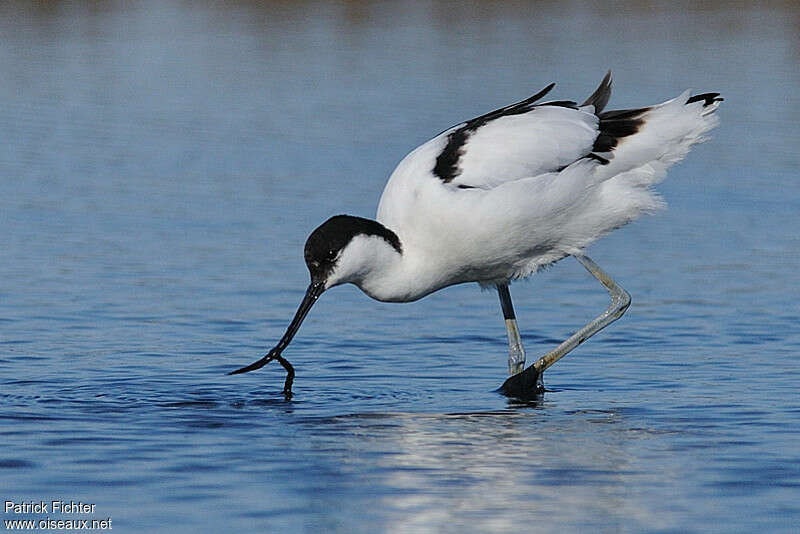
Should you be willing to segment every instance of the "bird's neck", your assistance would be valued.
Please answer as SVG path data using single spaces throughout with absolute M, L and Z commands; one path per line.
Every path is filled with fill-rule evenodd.
M 410 243 L 403 242 L 402 252 L 398 253 L 378 242 L 369 243 L 371 258 L 368 268 L 363 271 L 358 279 L 351 281 L 369 296 L 377 300 L 387 302 L 408 302 L 415 301 L 449 284 L 442 277 L 442 273 L 447 271 L 438 269 L 438 263 L 434 260 L 423 261 L 417 249 Z
M 359 276 L 351 281 L 369 296 L 380 301 L 390 301 L 399 302 L 413 300 L 413 288 L 409 282 L 407 275 L 409 271 L 407 263 L 407 253 L 403 252 L 399 253 L 395 250 L 387 247 L 382 243 L 371 240 L 368 246 L 366 267 L 359 272 Z
M 385 233 L 359 234 L 354 236 L 342 252 L 335 269 L 330 275 L 328 287 L 348 283 L 356 285 L 369 296 L 379 301 L 394 302 L 409 302 L 420 298 L 437 289 L 420 271 L 413 248 L 399 238 L 395 233 L 381 225 L 386 231 Z

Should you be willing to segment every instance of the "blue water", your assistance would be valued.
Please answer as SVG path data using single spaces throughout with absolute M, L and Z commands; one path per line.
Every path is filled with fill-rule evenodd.
M 110 519 L 117 532 L 454 532 L 795 532 L 800 521 L 800 274 L 800 156 L 800 42 L 797 31 L 800 10 L 789 3 L 745 8 L 716 3 L 595 7 L 579 3 L 428 3 L 204 2 L 19 2 L 0 3 L 0 495 L 7 502 L 63 500 L 95 504 L 95 514 L 3 514 L 3 519 Z M 224 373 L 256 359 L 280 337 L 308 285 L 301 245 L 315 225 L 336 212 L 373 216 L 385 179 L 404 153 L 449 125 L 519 99 L 556 80 L 555 98 L 584 98 L 610 66 L 616 79 L 612 108 L 645 105 L 671 98 L 686 88 L 723 92 L 722 126 L 659 187 L 671 208 L 613 233 L 588 252 L 634 296 L 627 315 L 545 373 L 548 394 L 537 404 L 514 404 L 492 391 L 505 379 L 507 347 L 497 296 L 472 284 L 450 288 L 412 304 L 379 304 L 349 286 L 324 294 L 286 354 L 297 368 L 294 400 L 284 401 L 280 366 L 232 378 Z M 569 259 L 511 288 L 530 359 L 542 354 L 606 307 L 608 295 L 575 261 Z

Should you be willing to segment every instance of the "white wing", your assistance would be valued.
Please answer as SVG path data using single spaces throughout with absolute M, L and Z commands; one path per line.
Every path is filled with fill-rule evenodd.
M 482 126 L 469 136 L 461 148 L 455 174 L 450 182 L 454 185 L 487 189 L 504 183 L 559 170 L 590 153 L 595 139 L 598 135 L 598 118 L 592 113 L 593 107 L 583 110 L 557 106 L 539 106 L 526 113 L 501 117 Z
M 452 127 L 412 152 L 407 158 L 422 158 L 430 173 L 444 183 L 465 188 L 490 189 L 503 183 L 558 170 L 589 154 L 599 133 L 597 116 L 593 105 L 578 107 L 575 102 L 566 101 L 535 103 L 552 88 L 552 84 L 541 92 L 523 101 L 494 111 Z M 420 163 L 404 161 L 399 168 L 409 164 L 420 171 Z
M 398 223 L 412 213 L 406 213 L 414 204 L 420 190 L 434 184 L 447 189 L 469 189 L 490 190 L 503 184 L 551 172 L 557 172 L 582 158 L 592 155 L 593 146 L 600 133 L 598 113 L 606 105 L 611 91 L 611 78 L 609 72 L 594 93 L 580 106 L 571 101 L 537 102 L 553 88 L 554 83 L 527 99 L 480 116 L 450 128 L 414 150 L 400 162 L 390 178 L 384 190 L 378 210 L 379 222 Z

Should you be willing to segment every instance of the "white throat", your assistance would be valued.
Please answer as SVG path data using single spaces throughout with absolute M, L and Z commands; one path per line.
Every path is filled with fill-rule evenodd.
M 346 283 L 351 283 L 356 285 L 372 298 L 382 301 L 402 301 L 415 300 L 413 288 L 409 286 L 406 274 L 405 256 L 380 236 L 362 234 L 354 236 L 340 254 L 326 284 L 326 288 Z

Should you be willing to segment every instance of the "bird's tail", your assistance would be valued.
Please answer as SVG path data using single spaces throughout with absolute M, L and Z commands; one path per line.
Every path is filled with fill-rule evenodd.
M 592 151 L 609 163 L 599 166 L 598 171 L 600 180 L 613 179 L 622 174 L 641 168 L 645 171 L 642 177 L 650 186 L 663 178 L 668 167 L 684 158 L 693 145 L 706 140 L 706 134 L 718 124 L 718 118 L 714 113 L 723 99 L 719 97 L 719 93 L 707 93 L 693 96 L 687 91 L 676 98 L 655 106 L 636 109 L 608 111 L 598 114 L 600 131 Z
M 719 119 L 713 114 L 722 100 L 717 93 L 709 93 L 690 97 L 688 91 L 674 99 L 653 107 L 603 112 L 599 115 L 601 134 L 595 143 L 595 152 L 601 160 L 592 162 L 594 170 L 590 201 L 585 202 L 580 217 L 569 223 L 576 228 L 563 228 L 573 236 L 572 245 L 564 251 L 571 254 L 579 251 L 597 238 L 642 216 L 663 207 L 664 203 L 651 186 L 663 179 L 669 166 L 681 160 L 694 144 L 704 141 L 707 133 L 717 125 Z

